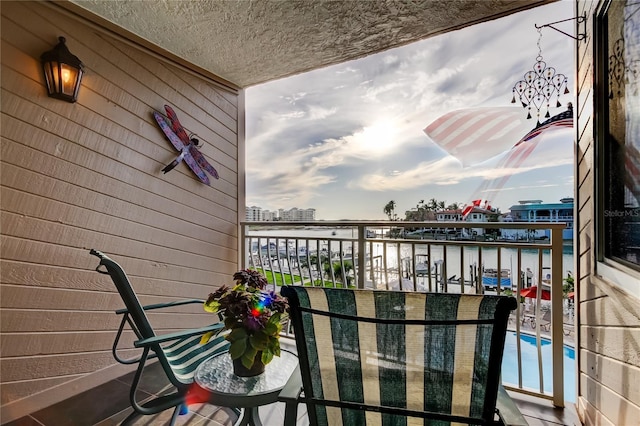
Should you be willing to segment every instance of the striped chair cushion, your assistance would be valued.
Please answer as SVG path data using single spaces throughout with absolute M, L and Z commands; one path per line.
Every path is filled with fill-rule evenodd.
M 228 351 L 229 346 L 229 342 L 225 340 L 224 335 L 218 335 L 203 346 L 200 342 L 201 336 L 192 336 L 178 340 L 162 348 L 165 357 L 177 380 L 184 384 L 189 384 L 193 382 L 195 371 L 202 361 L 212 356 L 221 352 Z
M 432 418 L 442 414 L 480 419 L 485 413 L 494 411 L 502 352 L 491 354 L 495 358 L 490 372 L 489 362 L 497 305 L 506 297 L 466 295 L 289 287 L 282 291 L 290 300 L 302 371 L 306 398 L 315 399 L 322 405 L 311 406 L 318 425 L 385 425 L 426 424 L 423 418 L 332 406 L 336 402 L 349 402 L 373 406 L 394 407 L 421 412 L 432 412 Z M 486 401 L 488 385 L 495 388 L 492 400 Z M 300 307 L 300 318 L 294 313 L 297 302 Z M 427 424 L 450 424 L 431 421 Z M 503 320 L 505 328 L 509 310 Z

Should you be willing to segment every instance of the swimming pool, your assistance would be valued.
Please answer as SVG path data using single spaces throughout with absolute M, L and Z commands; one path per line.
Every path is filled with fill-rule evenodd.
M 521 345 L 522 375 L 523 387 L 538 391 L 540 387 L 538 368 L 538 356 L 535 336 L 521 333 L 520 338 Z M 518 381 L 517 342 L 515 332 L 507 332 L 502 367 L 502 382 L 517 387 Z M 564 400 L 571 402 L 575 402 L 576 395 L 575 358 L 574 348 L 564 345 Z M 541 338 L 541 345 L 544 391 L 552 393 L 552 380 L 551 343 L 549 339 Z

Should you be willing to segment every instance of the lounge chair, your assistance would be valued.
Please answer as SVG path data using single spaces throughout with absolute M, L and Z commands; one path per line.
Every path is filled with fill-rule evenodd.
M 540 328 L 545 331 L 550 331 L 551 321 L 551 312 L 550 310 L 546 310 L 540 320 Z M 536 327 L 536 316 L 532 315 L 530 319 L 531 326 L 534 330 Z
M 222 330 L 223 322 L 197 329 L 187 330 L 158 336 L 147 319 L 146 311 L 197 303 L 202 304 L 203 300 L 192 299 L 154 305 L 142 306 L 121 266 L 102 253 L 92 249 L 89 253 L 100 258 L 100 263 L 96 269 L 97 272 L 110 275 L 126 307 L 115 312 L 123 317 L 115 338 L 112 351 L 115 359 L 122 364 L 134 364 L 138 365 L 130 390 L 130 401 L 134 412 L 123 421 L 124 425 L 131 423 L 137 416 L 156 414 L 170 408 L 174 408 L 170 424 L 174 424 L 181 409 L 185 409 L 185 401 L 196 369 L 201 362 L 218 353 L 228 350 L 229 343 L 221 336 L 212 339 L 205 345 L 200 345 L 200 338 L 205 332 Z M 147 361 L 157 357 L 168 380 L 175 388 L 175 392 L 140 403 L 137 398 L 137 392 Z M 134 358 L 122 358 L 118 353 L 120 340 L 126 325 L 131 327 L 138 339 L 133 346 L 143 349 L 141 356 Z
M 398 292 L 285 286 L 281 292 L 289 301 L 300 366 L 280 394 L 280 400 L 286 403 L 284 425 L 295 426 L 298 402 L 306 403 L 311 426 L 405 424 L 411 418 L 432 420 L 424 424 L 527 424 L 500 383 L 500 372 L 508 315 L 517 306 L 514 298 L 504 296 Z
M 550 331 L 551 321 L 551 310 L 546 310 L 541 319 L 540 325 L 542 329 L 546 331 Z

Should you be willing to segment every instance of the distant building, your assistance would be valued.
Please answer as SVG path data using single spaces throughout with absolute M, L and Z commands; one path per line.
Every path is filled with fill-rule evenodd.
M 519 201 L 519 204 L 511 206 L 509 214 L 502 219 L 506 222 L 553 223 L 563 222 L 566 223 L 566 227 L 563 231 L 563 240 L 573 240 L 574 208 L 574 197 L 566 197 L 561 199 L 559 203 L 545 203 L 541 200 L 525 200 Z M 502 235 L 511 239 L 550 238 L 550 231 L 546 229 L 524 231 L 520 230 L 503 230 Z
M 479 223 L 489 222 L 489 216 L 492 212 L 486 209 L 478 207 L 474 207 L 468 214 L 466 218 L 466 222 Z M 470 231 L 475 235 L 485 235 L 485 228 L 471 228 Z
M 245 218 L 246 221 L 261 221 L 262 219 L 262 210 L 260 207 L 254 206 L 250 206 L 252 207 L 246 207 L 246 211 Z
M 492 212 L 486 209 L 476 207 L 472 209 L 472 210 L 468 215 L 466 219 L 467 222 L 487 222 L 489 221 L 488 216 L 493 213 Z
M 453 221 L 462 221 L 463 219 L 462 209 L 453 210 L 447 209 L 448 210 L 436 211 L 436 221 L 444 221 L 448 222 Z
M 246 207 L 246 213 L 245 215 L 246 221 L 258 222 L 263 221 L 315 221 L 315 209 L 303 209 L 293 208 L 288 210 L 280 209 L 277 211 L 264 210 L 260 207 L 254 206 Z
M 315 209 L 312 208 L 308 209 L 299 209 L 294 207 L 294 208 L 287 210 L 279 209 L 279 219 L 282 221 L 315 221 Z
M 277 211 L 263 210 L 262 213 L 262 221 L 275 221 L 279 220 Z

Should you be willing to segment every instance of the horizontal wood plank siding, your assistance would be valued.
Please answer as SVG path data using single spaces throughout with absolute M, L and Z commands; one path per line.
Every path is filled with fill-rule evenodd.
M 578 414 L 586 424 L 618 425 L 637 424 L 640 417 L 640 301 L 626 293 L 598 272 L 598 256 L 596 244 L 597 205 L 596 200 L 596 175 L 598 159 L 598 147 L 594 142 L 595 125 L 594 62 L 594 44 L 593 31 L 596 13 L 603 1 L 578 0 L 577 5 L 577 16 L 587 16 L 587 39 L 578 43 L 578 107 L 577 130 L 578 136 L 576 170 L 578 215 L 576 227 L 579 231 L 577 252 L 579 297 L 578 311 L 579 315 L 578 348 L 579 359 Z M 628 279 L 637 282 L 637 278 L 629 275 Z
M 86 22 L 53 4 L 40 2 L 1 2 L 1 55 L 0 240 L 0 309 L 0 381 L 3 422 L 69 396 L 69 389 L 55 391 L 73 381 L 75 393 L 84 390 L 80 382 L 107 381 L 123 371 L 117 368 L 110 349 L 121 318 L 113 312 L 124 306 L 109 277 L 96 273 L 97 259 L 89 255 L 89 248 L 102 250 L 123 266 L 143 304 L 161 303 L 184 298 L 204 298 L 217 287 L 228 282 L 238 267 L 238 198 L 244 190 L 238 186 L 243 132 L 241 92 L 227 88 Z M 172 105 L 186 129 L 202 142 L 201 151 L 219 173 L 220 179 L 204 186 L 184 163 L 165 175 L 160 170 L 178 155 L 152 118 L 153 110 L 164 112 L 164 104 Z M 69 50 L 84 62 L 86 70 L 78 102 L 73 104 L 47 97 L 39 61 L 40 54 L 52 48 L 61 34 L 66 37 Z M 151 322 L 160 333 L 206 325 L 217 320 L 198 304 L 148 314 Z M 128 348 L 136 337 L 130 331 L 123 336 L 123 346 Z
M 602 383 L 603 385 L 621 395 L 629 395 L 629 400 L 636 406 L 640 406 L 640 369 L 636 366 L 631 366 L 627 363 L 622 362 L 588 351 L 583 351 L 582 355 L 585 361 L 585 364 L 590 366 L 586 374 L 591 379 Z
M 23 381 L 13 383 L 10 388 L 6 389 L 1 395 L 2 395 L 0 402 L 4 405 L 13 401 L 17 401 L 22 399 L 27 398 L 35 393 L 42 392 L 64 385 L 74 380 L 83 378 L 84 374 L 76 374 L 78 375 L 56 377 L 37 380 Z M 5 420 L 4 416 L 7 411 L 3 411 L 3 421 Z M 9 412 L 10 416 L 13 413 Z
M 31 356 L 43 354 L 59 354 L 102 351 L 113 343 L 113 331 L 109 330 L 101 332 L 95 331 L 92 334 L 92 339 L 86 339 L 85 333 L 80 331 L 71 333 L 66 331 L 40 333 L 38 332 L 30 334 L 26 346 L 25 343 L 25 333 L 13 333 L 9 334 L 5 333 L 0 336 L 0 354 L 4 357 L 18 357 Z M 137 339 L 132 332 L 125 332 L 122 338 L 122 348 L 128 348 Z

